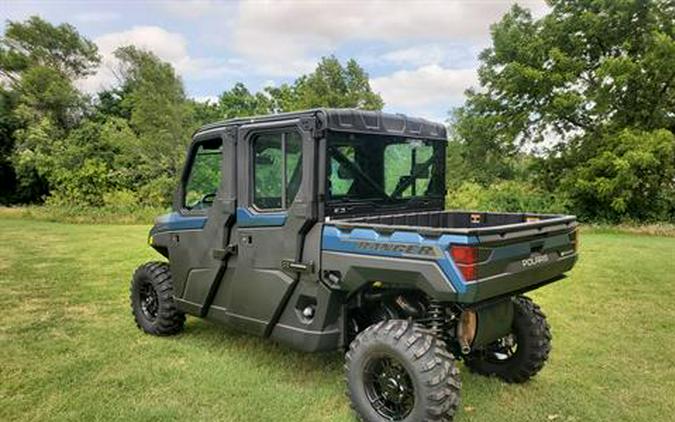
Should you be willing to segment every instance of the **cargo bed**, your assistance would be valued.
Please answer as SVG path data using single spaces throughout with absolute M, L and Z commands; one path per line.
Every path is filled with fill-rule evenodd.
M 329 235 L 324 245 L 327 250 L 350 251 L 387 256 L 397 256 L 403 259 L 427 259 L 423 257 L 388 252 L 397 248 L 419 245 L 436 248 L 436 259 L 439 266 L 446 269 L 458 295 L 453 299 L 462 302 L 474 302 L 533 289 L 549 282 L 562 278 L 564 273 L 572 268 L 576 260 L 577 238 L 577 217 L 564 215 L 521 213 L 501 213 L 470 211 L 431 211 L 423 212 L 337 219 L 327 222 L 325 230 Z M 452 255 L 452 249 L 467 248 L 475 255 L 469 263 L 458 262 Z M 384 279 L 385 269 L 380 274 Z
M 396 214 L 340 219 L 333 220 L 332 224 L 342 228 L 367 228 L 385 232 L 397 230 L 414 230 L 421 234 L 452 234 L 478 236 L 483 241 L 502 239 L 512 239 L 541 233 L 545 233 L 573 228 L 577 225 L 575 216 L 554 214 L 516 213 L 509 213 L 474 211 L 454 211 L 434 211 Z

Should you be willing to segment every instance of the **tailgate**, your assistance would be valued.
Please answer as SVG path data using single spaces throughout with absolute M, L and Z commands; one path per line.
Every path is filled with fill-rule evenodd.
M 577 232 L 576 221 L 549 225 L 538 225 L 538 227 L 523 227 L 519 230 L 478 235 L 478 261 L 476 265 L 476 281 L 470 282 L 474 295 L 473 301 L 478 301 L 501 295 L 530 290 L 542 284 L 560 278 L 562 274 L 572 268 L 577 258 Z

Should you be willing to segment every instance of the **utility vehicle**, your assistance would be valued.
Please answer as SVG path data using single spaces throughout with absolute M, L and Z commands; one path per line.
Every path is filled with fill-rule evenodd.
M 175 334 L 182 330 L 186 314 L 205 318 L 309 352 L 346 350 L 347 391 L 357 416 L 366 421 L 451 420 L 458 406 L 461 385 L 456 360 L 463 360 L 468 369 L 515 383 L 526 381 L 542 369 L 550 350 L 551 334 L 543 312 L 524 293 L 563 278 L 577 260 L 577 224 L 574 216 L 519 213 L 444 211 L 446 134 L 444 125 L 401 115 L 345 109 L 319 109 L 230 120 L 201 127 L 194 135 L 171 213 L 158 218 L 149 235 L 149 244 L 169 261 L 143 264 L 134 273 L 131 285 L 131 304 L 136 323 L 145 332 L 157 335 Z

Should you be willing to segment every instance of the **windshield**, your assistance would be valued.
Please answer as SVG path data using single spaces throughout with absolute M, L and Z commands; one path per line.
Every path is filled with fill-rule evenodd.
M 381 135 L 344 133 L 329 132 L 327 139 L 327 200 L 333 202 L 369 201 L 381 203 L 398 203 L 416 198 L 442 197 L 444 193 L 443 167 L 444 143 L 438 140 L 427 140 Z

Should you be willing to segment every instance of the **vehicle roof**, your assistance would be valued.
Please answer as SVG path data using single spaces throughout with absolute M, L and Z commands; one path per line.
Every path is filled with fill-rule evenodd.
M 196 131 L 195 135 L 208 131 L 229 126 L 239 126 L 247 124 L 271 122 L 306 117 L 317 117 L 328 130 L 347 132 L 390 134 L 388 135 L 432 138 L 446 140 L 447 136 L 445 125 L 421 118 L 409 117 L 403 114 L 397 114 L 355 109 L 319 108 L 292 112 L 230 119 L 205 125 Z

